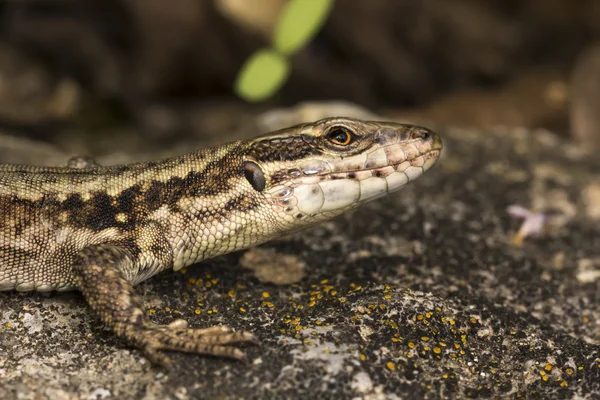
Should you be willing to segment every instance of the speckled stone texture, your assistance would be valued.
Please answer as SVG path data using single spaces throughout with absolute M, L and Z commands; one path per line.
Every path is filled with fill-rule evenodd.
M 0 399 L 138 398 L 399 398 L 587 398 L 600 398 L 600 164 L 597 157 L 565 143 L 551 133 L 501 129 L 481 131 L 438 128 L 447 146 L 438 166 L 405 190 L 317 227 L 261 247 L 273 257 L 264 262 L 275 263 L 279 258 L 295 272 L 300 280 L 292 284 L 276 285 L 241 266 L 256 257 L 236 253 L 182 271 L 157 277 L 138 286 L 152 319 L 162 324 L 183 316 L 195 327 L 225 324 L 257 333 L 263 345 L 246 347 L 249 362 L 245 363 L 174 353 L 175 368 L 170 374 L 152 367 L 136 350 L 130 349 L 99 323 L 78 293 L 55 295 L 0 293 Z M 554 215 L 543 238 L 526 238 L 522 247 L 515 247 L 512 238 L 521 223 L 506 214 L 506 207 L 513 204 Z

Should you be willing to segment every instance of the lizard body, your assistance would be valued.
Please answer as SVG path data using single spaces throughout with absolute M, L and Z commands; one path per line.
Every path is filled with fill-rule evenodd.
M 442 149 L 440 137 L 425 128 L 394 123 L 368 122 L 344 118 L 331 118 L 282 130 L 247 141 L 239 141 L 160 161 L 102 168 L 89 160 L 75 159 L 66 167 L 42 167 L 0 164 L 0 290 L 37 291 L 80 290 L 91 307 L 114 332 L 142 351 L 152 361 L 166 366 L 171 362 L 162 350 L 182 351 L 238 358 L 244 353 L 230 344 L 257 341 L 253 335 L 223 327 L 192 329 L 181 319 L 165 327 L 151 324 L 132 286 L 164 270 L 181 268 L 202 260 L 256 245 L 340 214 L 363 203 L 399 189 L 435 164 Z

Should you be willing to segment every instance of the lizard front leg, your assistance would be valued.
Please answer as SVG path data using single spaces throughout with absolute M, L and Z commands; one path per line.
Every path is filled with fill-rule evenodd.
M 245 353 L 229 344 L 258 341 L 252 334 L 245 332 L 233 332 L 230 328 L 221 326 L 204 329 L 189 329 L 185 321 L 177 320 L 169 325 L 158 325 L 151 322 L 146 315 L 140 298 L 135 292 L 132 284 L 126 278 L 123 272 L 132 267 L 134 250 L 127 244 L 101 244 L 86 247 L 76 255 L 73 265 L 73 270 L 76 284 L 93 310 L 98 314 L 101 320 L 119 336 L 124 338 L 131 344 L 140 349 L 151 362 L 168 367 L 172 362 L 162 351 L 166 350 L 196 353 L 220 357 L 243 359 Z

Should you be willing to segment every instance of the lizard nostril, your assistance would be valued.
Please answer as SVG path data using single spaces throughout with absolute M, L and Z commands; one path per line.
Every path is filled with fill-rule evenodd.
M 432 136 L 432 134 L 429 130 L 423 129 L 417 129 L 412 132 L 412 138 L 415 139 L 426 140 L 430 140 Z

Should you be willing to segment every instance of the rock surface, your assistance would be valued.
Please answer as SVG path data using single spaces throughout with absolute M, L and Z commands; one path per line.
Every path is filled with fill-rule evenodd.
M 211 260 L 179 272 L 158 276 L 138 286 L 152 319 L 161 324 L 183 316 L 194 328 L 222 324 L 254 332 L 261 340 L 261 347 L 245 347 L 249 361 L 245 363 L 174 353 L 175 369 L 169 373 L 156 368 L 100 324 L 78 293 L 56 295 L 0 293 L 0 399 L 138 398 L 414 398 L 599 398 L 600 394 L 600 228 L 598 221 L 598 160 L 549 133 L 497 128 L 480 131 L 438 128 L 446 147 L 438 166 L 405 190 L 304 232 L 262 246 L 263 250 L 303 266 L 302 279 L 290 285 L 277 285 L 256 278 L 251 270 L 242 267 L 242 258 L 260 260 L 238 253 Z M 505 212 L 512 203 L 537 211 L 552 211 L 553 218 L 544 237 L 526 240 L 521 248 L 511 242 L 520 225 Z

